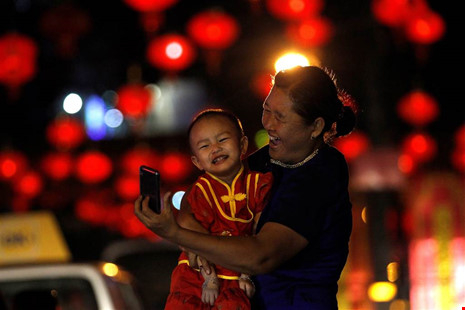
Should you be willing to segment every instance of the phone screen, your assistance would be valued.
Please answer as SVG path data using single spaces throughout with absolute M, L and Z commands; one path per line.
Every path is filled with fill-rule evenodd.
M 161 207 L 160 209 L 161 204 L 160 195 L 160 175 L 158 171 L 150 167 L 146 166 L 140 166 L 139 170 L 140 178 L 140 194 L 143 196 L 150 196 L 149 202 L 149 206 L 155 213 L 160 213 Z

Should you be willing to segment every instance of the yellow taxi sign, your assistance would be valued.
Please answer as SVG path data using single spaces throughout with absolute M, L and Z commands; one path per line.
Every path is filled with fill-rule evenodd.
M 6 214 L 0 215 L 0 265 L 30 263 L 57 262 L 63 262 L 71 260 L 71 255 L 67 245 L 55 217 L 51 212 L 45 211 L 34 212 L 21 214 Z

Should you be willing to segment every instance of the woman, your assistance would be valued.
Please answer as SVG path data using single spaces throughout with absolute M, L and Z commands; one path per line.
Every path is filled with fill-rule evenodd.
M 146 200 L 138 199 L 135 203 L 135 213 L 146 226 L 160 236 L 181 246 L 187 251 L 195 253 L 214 263 L 239 272 L 255 275 L 257 290 L 253 303 L 257 309 L 337 309 L 337 282 L 348 256 L 348 243 L 352 226 L 351 205 L 348 193 L 348 176 L 347 165 L 342 154 L 328 144 L 332 137 L 349 134 L 355 124 L 355 115 L 351 108 L 343 105 L 339 92 L 331 76 L 318 67 L 308 66 L 282 71 L 275 76 L 273 88 L 263 104 L 262 123 L 270 138 L 269 144 L 248 158 L 251 170 L 272 171 L 274 179 L 271 200 L 264 209 L 254 236 L 229 237 L 210 236 L 180 228 L 174 219 L 169 208 L 165 208 L 161 214 L 157 215 L 149 210 Z M 169 202 L 165 196 L 165 205 Z

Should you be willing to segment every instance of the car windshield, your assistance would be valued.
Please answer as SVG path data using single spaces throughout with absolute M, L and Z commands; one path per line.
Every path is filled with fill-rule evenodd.
M 98 310 L 97 303 L 90 283 L 86 280 L 78 278 L 61 278 L 57 279 L 44 279 L 38 280 L 16 281 L 0 282 L 0 309 L 2 309 L 1 303 L 3 302 L 5 309 L 41 309 L 46 310 L 50 309 L 75 310 L 79 309 Z

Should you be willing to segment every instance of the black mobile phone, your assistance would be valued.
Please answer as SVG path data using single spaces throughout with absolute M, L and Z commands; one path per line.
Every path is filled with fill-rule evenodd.
M 145 196 L 149 196 L 149 207 L 155 212 L 159 214 L 161 210 L 160 187 L 160 174 L 157 170 L 147 166 L 142 165 L 139 169 L 140 179 L 140 194 L 145 197 Z

